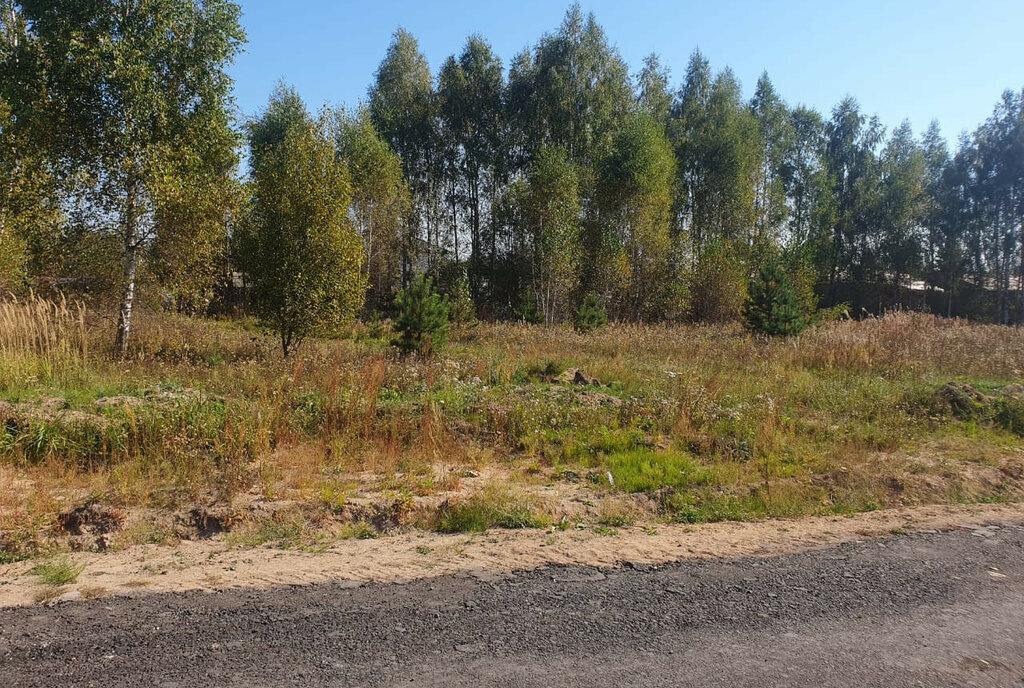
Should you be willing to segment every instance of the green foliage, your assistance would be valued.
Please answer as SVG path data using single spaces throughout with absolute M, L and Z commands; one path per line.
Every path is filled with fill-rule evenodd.
M 404 29 L 399 29 L 395 34 L 384 59 L 377 70 L 374 84 L 370 87 L 368 107 L 370 119 L 380 137 L 387 142 L 400 159 L 412 202 L 402 238 L 401 255 L 407 266 L 419 253 L 420 223 L 432 201 L 429 194 L 436 186 L 437 165 L 435 144 L 438 139 L 436 110 L 437 102 L 433 89 L 433 77 L 426 59 L 420 51 L 416 39 Z M 428 240 L 428 259 L 433 260 L 433 248 Z
M 441 152 L 444 159 L 444 177 L 447 199 L 453 211 L 459 209 L 464 214 L 470 254 L 467 267 L 470 292 L 478 299 L 486 275 L 497 256 L 498 249 L 494 235 L 497 204 L 493 203 L 496 177 L 507 163 L 509 148 L 506 138 L 507 129 L 503 120 L 505 87 L 502 62 L 487 42 L 479 36 L 470 36 L 458 57 L 450 56 L 439 71 L 437 92 L 441 122 Z M 452 231 L 454 241 L 459 241 L 460 226 L 458 213 L 454 213 Z
M 75 564 L 66 557 L 59 557 L 38 564 L 29 570 L 30 574 L 39 576 L 43 583 L 53 586 L 59 586 L 74 583 L 85 568 L 85 564 Z
M 223 244 L 227 233 L 227 206 L 221 202 L 206 204 L 235 173 L 237 135 L 231 128 L 232 82 L 227 69 L 246 38 L 239 24 L 240 6 L 226 0 L 81 3 L 74 0 L 26 0 L 20 4 L 26 24 L 31 27 L 32 49 L 14 60 L 25 68 L 30 91 L 47 94 L 32 109 L 46 129 L 46 156 L 61 171 L 75 224 L 119 238 L 122 273 L 116 349 L 127 354 L 140 265 L 148 248 L 172 245 L 173 249 L 153 252 L 153 261 L 196 249 L 197 256 L 185 256 L 181 269 L 203 268 L 195 275 L 208 274 L 210 245 Z
M 752 281 L 749 287 L 749 294 L 743 308 L 743 314 L 746 325 L 751 330 L 769 335 L 791 336 L 801 333 L 808 325 L 808 314 L 804 309 L 793 286 L 780 261 L 776 259 L 769 259 L 760 270 L 758 278 Z
M 24 279 L 24 271 L 26 260 L 26 245 L 22 238 L 15 233 L 9 222 L 0 221 L 0 296 L 19 289 Z
M 564 149 L 555 147 L 546 147 L 541 149 L 525 180 L 513 189 L 522 225 L 531 246 L 530 265 L 530 287 L 535 296 L 535 302 L 545 323 L 552 324 L 562 317 L 568 298 L 576 289 L 579 283 L 579 264 L 581 257 L 581 206 L 579 170 L 573 165 Z
M 251 300 L 255 313 L 278 334 L 285 357 L 307 336 L 331 332 L 353 317 L 362 306 L 365 288 L 363 247 L 349 220 L 351 189 L 347 166 L 337 158 L 327 116 L 312 120 L 294 91 L 279 87 L 262 117 L 249 126 L 253 178 L 250 212 L 237 241 L 237 257 L 252 287 Z
M 509 110 L 523 136 L 523 142 L 532 153 L 551 145 L 567 151 L 571 164 L 590 169 L 595 164 L 623 116 L 631 109 L 633 97 L 627 65 L 609 41 L 603 29 L 592 14 L 585 16 L 577 3 L 570 7 L 557 31 L 543 36 L 534 49 L 515 58 L 510 69 L 508 94 Z
M 476 325 L 478 321 L 477 317 L 476 306 L 470 293 L 469 282 L 465 274 L 461 274 L 452 287 L 449 297 L 449 318 L 452 323 L 466 327 Z
M 595 17 L 572 5 L 560 24 L 511 61 L 506 81 L 501 60 L 485 39 L 474 35 L 433 72 L 413 35 L 398 29 L 374 77 L 365 109 L 313 122 L 299 99 L 280 98 L 249 130 L 250 190 L 237 182 L 238 144 L 229 66 L 244 42 L 238 3 L 227 0 L 19 0 L 0 13 L 0 290 L 7 292 L 53 284 L 119 300 L 117 348 L 127 352 L 135 300 L 200 315 L 240 266 L 229 264 L 232 247 L 253 284 L 253 310 L 280 333 L 285 351 L 310 334 L 330 332 L 348 317 L 366 285 L 365 313 L 387 308 L 401 283 L 418 270 L 440 277 L 463 265 L 471 300 L 485 313 L 553 323 L 571 320 L 575 297 L 596 290 L 615 320 L 650 321 L 679 318 L 686 309 L 698 321 L 725 322 L 737 319 L 751 271 L 769 253 L 780 252 L 801 311 L 814 311 L 816 287 L 827 305 L 846 300 L 859 312 L 909 304 L 908 283 L 925 281 L 911 305 L 946 314 L 1024 322 L 1024 301 L 1015 285 L 1024 280 L 1024 143 L 1024 92 L 1006 91 L 986 121 L 951 151 L 936 124 L 918 138 L 906 122 L 888 131 L 851 97 L 826 113 L 788 105 L 765 73 L 747 100 L 734 74 L 693 53 L 677 94 L 670 91 L 670 67 L 649 56 L 631 81 L 628 66 Z M 350 188 L 341 190 L 338 169 L 323 170 L 311 191 L 297 183 L 272 191 L 268 182 L 289 164 L 282 150 L 294 142 L 308 172 L 331 139 Z M 285 227 L 293 238 L 252 243 L 254 225 Z M 318 130 L 315 156 L 292 130 L 299 121 Z M 461 290 L 451 306 L 454 320 L 469 312 Z M 352 232 L 363 246 L 355 280 L 348 275 L 356 262 Z M 317 248 L 295 252 L 289 240 Z M 323 267 L 311 255 L 331 256 Z M 254 264 L 251 252 L 268 254 Z
M 434 290 L 432 279 L 422 274 L 397 295 L 395 306 L 397 314 L 393 328 L 399 335 L 392 343 L 405 354 L 417 353 L 423 356 L 429 356 L 439 351 L 444 345 L 447 339 L 450 307 L 448 301 Z
M 366 306 L 369 311 L 388 307 L 400 283 L 403 232 L 410 207 L 409 189 L 403 174 L 401 161 L 385 140 L 377 132 L 366 109 L 353 116 L 342 111 L 338 113 L 338 153 L 347 166 L 352 184 L 352 208 L 355 225 L 363 244 L 365 256 L 364 268 L 368 289 Z
M 677 203 L 684 216 L 689 218 L 691 238 L 695 250 L 699 252 L 712 243 L 748 239 L 739 232 L 755 224 L 755 183 L 761 169 L 757 159 L 762 148 L 757 120 L 743 101 L 740 87 L 732 71 L 727 68 L 714 77 L 708 60 L 698 51 L 691 58 L 681 92 L 668 128 L 679 163 L 678 174 L 682 196 Z
M 532 503 L 521 498 L 506 489 L 492 485 L 465 500 L 452 503 L 446 503 L 441 509 L 437 530 L 442 533 L 481 532 L 493 527 L 510 529 L 537 528 L 550 524 L 550 520 L 536 511 Z
M 731 322 L 739 319 L 746 296 L 747 284 L 746 272 L 742 262 L 729 247 L 715 244 L 708 248 L 700 257 L 695 267 L 688 277 L 689 285 L 689 316 L 697 322 L 717 323 Z
M 27 222 L 27 211 L 37 207 L 40 200 L 36 195 L 37 189 L 30 185 L 31 176 L 20 169 L 23 157 L 18 149 L 22 143 L 11 108 L 0 93 L 0 295 L 20 289 L 24 281 L 27 258 L 27 245 L 22 227 Z
M 665 316 L 667 295 L 671 288 L 670 268 L 673 189 L 676 171 L 675 158 L 662 124 L 648 116 L 635 116 L 627 119 L 613 137 L 611 152 L 600 162 L 598 198 L 605 227 L 599 237 L 590 236 L 590 254 L 585 278 L 589 286 L 612 294 L 612 302 L 619 317 L 634 319 L 657 319 Z
M 537 301 L 532 293 L 527 292 L 522 294 L 513 312 L 513 316 L 517 321 L 533 325 L 544 324 L 544 318 L 537 306 Z
M 1005 398 L 994 401 L 995 418 L 997 425 L 1011 432 L 1020 437 L 1024 437 L 1024 400 L 1017 398 Z
M 608 318 L 606 311 L 599 295 L 591 291 L 585 296 L 577 310 L 575 315 L 574 324 L 575 329 L 582 333 L 590 332 L 607 324 Z

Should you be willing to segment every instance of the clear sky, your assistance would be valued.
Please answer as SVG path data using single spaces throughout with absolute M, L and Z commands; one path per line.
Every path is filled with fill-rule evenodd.
M 938 119 L 947 138 L 954 140 L 961 130 L 972 130 L 989 114 L 1003 90 L 1024 88 L 1024 0 L 700 0 L 583 0 L 583 11 L 592 11 L 633 72 L 649 52 L 657 52 L 672 71 L 673 89 L 683 76 L 689 55 L 698 46 L 716 69 L 732 66 L 749 97 L 759 74 L 765 69 L 789 104 L 807 104 L 827 113 L 844 95 L 853 94 L 867 112 L 877 113 L 890 129 L 906 117 L 919 134 L 933 118 Z M 260 110 L 278 79 L 294 84 L 312 109 L 325 103 L 354 105 L 363 100 L 394 30 L 401 25 L 415 35 L 434 72 L 448 55 L 459 52 L 467 36 L 479 32 L 505 61 L 559 25 L 570 1 L 532 0 L 240 0 L 249 42 L 233 69 L 239 108 L 247 115 Z

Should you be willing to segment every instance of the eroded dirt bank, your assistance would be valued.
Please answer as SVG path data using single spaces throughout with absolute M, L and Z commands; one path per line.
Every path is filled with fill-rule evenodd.
M 479 535 L 448 535 L 414 532 L 366 540 L 345 540 L 319 553 L 267 548 L 236 548 L 221 536 L 195 541 L 182 541 L 177 546 L 146 545 L 103 554 L 81 553 L 69 555 L 72 562 L 85 567 L 74 584 L 58 588 L 45 585 L 31 572 L 35 561 L 0 566 L 0 606 L 5 607 L 119 596 L 138 596 L 163 592 L 208 591 L 308 584 L 326 581 L 397 583 L 451 574 L 466 574 L 482 580 L 494 580 L 516 571 L 530 571 L 549 564 L 606 567 L 667 563 L 696 558 L 753 556 L 765 557 L 839 544 L 892 533 L 966 529 L 983 538 L 991 533 L 985 525 L 1024 521 L 1024 504 L 1001 505 L 930 506 L 872 512 L 846 517 L 822 517 L 742 523 L 640 526 L 603 530 L 495 530 Z

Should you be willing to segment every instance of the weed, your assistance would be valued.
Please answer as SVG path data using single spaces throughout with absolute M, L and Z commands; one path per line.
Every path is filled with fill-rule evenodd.
M 492 527 L 497 527 L 511 529 L 538 528 L 546 525 L 551 521 L 538 511 L 532 502 L 502 487 L 492 484 L 467 499 L 442 506 L 436 530 L 445 533 L 472 532 L 482 532 Z
M 364 521 L 356 521 L 350 524 L 346 524 L 340 531 L 339 536 L 342 539 L 359 539 L 361 540 L 377 538 L 380 534 L 372 525 Z
M 667 486 L 679 489 L 710 483 L 713 474 L 703 468 L 689 456 L 676 451 L 657 452 L 645 449 L 612 453 L 606 461 L 616 487 L 626 492 L 651 492 Z
M 44 585 L 59 586 L 74 583 L 85 568 L 85 564 L 75 564 L 66 557 L 58 557 L 38 564 L 29 570 L 30 574 L 39 576 Z

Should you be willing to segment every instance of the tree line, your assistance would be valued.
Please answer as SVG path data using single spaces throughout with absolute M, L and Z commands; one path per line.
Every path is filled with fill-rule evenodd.
M 245 277 L 246 308 L 273 324 L 287 344 L 354 315 L 387 312 L 399 290 L 424 272 L 447 292 L 466 291 L 481 316 L 553 323 L 567 320 L 583 302 L 599 302 L 615 320 L 725 320 L 741 317 L 750 280 L 770 262 L 781 265 L 803 309 L 846 302 L 869 311 L 897 304 L 1006 323 L 1024 321 L 1024 91 L 1006 91 L 988 119 L 950 148 L 935 122 L 920 136 L 906 122 L 889 131 L 848 96 L 827 113 L 787 103 L 764 74 L 747 100 L 735 75 L 694 52 L 677 83 L 654 54 L 633 74 L 593 16 L 571 6 L 561 25 L 505 65 L 482 36 L 473 36 L 434 73 L 410 33 L 397 30 L 361 106 L 310 112 L 293 89 L 279 85 L 262 112 L 238 125 L 227 69 L 245 41 L 237 5 L 226 0 L 5 0 L 0 49 L 0 280 L 10 288 L 41 283 L 119 295 L 118 347 L 126 348 L 136 293 L 160 294 L 179 311 L 202 312 L 219 305 L 238 274 Z M 246 149 L 249 175 L 239 174 L 239 153 Z

